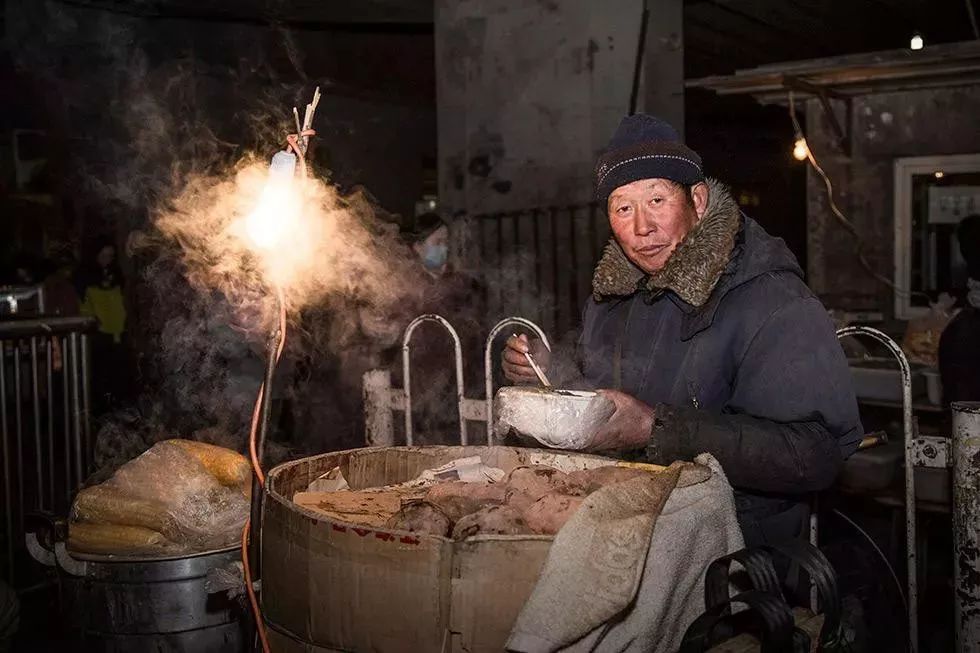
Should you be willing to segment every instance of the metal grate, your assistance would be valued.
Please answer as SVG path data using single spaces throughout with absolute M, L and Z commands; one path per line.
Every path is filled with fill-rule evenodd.
M 3 513 L 0 534 L 3 550 L 2 575 L 14 584 L 16 580 L 17 564 L 23 551 L 25 515 L 37 509 L 63 514 L 69 509 L 72 496 L 88 473 L 90 460 L 89 387 L 89 335 L 95 327 L 95 319 L 72 317 L 65 318 L 0 320 L 0 494 L 3 498 Z
M 608 222 L 603 211 L 595 203 L 557 207 L 540 207 L 518 211 L 457 217 L 457 223 L 463 227 L 455 230 L 457 256 L 467 270 L 477 275 L 483 283 L 489 322 L 511 315 L 523 315 L 537 323 L 547 332 L 559 338 L 579 327 L 582 308 L 591 292 L 592 271 L 609 236 Z

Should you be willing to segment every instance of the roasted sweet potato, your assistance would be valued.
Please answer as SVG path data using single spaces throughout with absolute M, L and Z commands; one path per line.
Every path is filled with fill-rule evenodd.
M 537 465 L 518 467 L 512 470 L 505 480 L 507 488 L 533 496 L 536 499 L 552 491 L 565 491 L 574 490 L 567 474 L 551 467 Z
M 553 492 L 543 496 L 533 503 L 524 513 L 527 524 L 534 533 L 552 535 L 556 534 L 579 508 L 584 501 L 584 497 L 574 496 Z
M 454 522 L 485 507 L 492 505 L 498 505 L 504 503 L 506 487 L 502 484 L 496 483 L 471 483 L 459 481 L 441 483 L 432 487 L 425 496 L 425 500 L 440 507 L 450 518 Z
M 490 506 L 460 519 L 453 530 L 453 539 L 462 540 L 472 536 L 493 534 L 506 535 L 515 535 L 532 533 L 522 513 L 512 507 L 504 505 L 497 506 Z
M 405 505 L 386 522 L 384 526 L 389 529 L 429 534 L 444 537 L 448 536 L 451 530 L 452 524 L 449 518 L 437 505 L 424 501 L 414 501 Z
M 638 476 L 649 475 L 649 472 L 639 469 L 610 465 L 592 469 L 572 472 L 568 474 L 570 482 L 583 488 L 589 493 L 593 492 L 605 486 L 629 480 Z

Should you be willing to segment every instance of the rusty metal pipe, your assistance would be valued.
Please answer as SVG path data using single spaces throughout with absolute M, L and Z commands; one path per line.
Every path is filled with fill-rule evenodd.
M 980 453 L 980 402 L 955 402 L 951 405 L 953 429 L 952 435 L 954 571 L 955 622 L 956 653 L 980 653 L 980 545 L 980 485 L 978 481 Z

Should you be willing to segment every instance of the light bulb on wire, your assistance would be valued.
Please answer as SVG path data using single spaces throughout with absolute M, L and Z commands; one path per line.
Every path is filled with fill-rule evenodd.
M 924 46 L 924 42 L 923 38 L 920 33 L 916 32 L 912 36 L 910 40 L 910 50 L 921 50 Z
M 245 230 L 253 245 L 259 249 L 267 250 L 275 247 L 280 241 L 283 235 L 291 226 L 296 208 L 292 181 L 295 172 L 296 158 L 292 153 L 278 152 L 273 158 L 269 171 L 268 179 L 261 192 L 258 203 L 245 219 Z
M 808 154 L 808 147 L 805 138 L 799 138 L 795 141 L 792 153 L 794 158 L 799 161 L 807 160 Z

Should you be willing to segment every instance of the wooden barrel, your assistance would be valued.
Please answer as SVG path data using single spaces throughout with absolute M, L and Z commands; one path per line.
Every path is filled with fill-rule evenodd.
M 353 490 L 407 482 L 424 471 L 467 456 L 479 456 L 485 464 L 508 471 L 520 465 L 544 464 L 566 471 L 598 467 L 611 463 L 607 458 L 534 449 L 453 446 L 372 448 L 343 451 L 306 458 L 278 466 L 268 473 L 263 511 L 262 546 L 262 608 L 276 653 L 336 651 L 459 651 L 499 653 L 541 570 L 553 539 L 548 535 L 478 536 L 459 542 L 441 537 L 406 533 L 336 521 L 292 503 L 295 492 L 306 491 L 312 481 L 338 466 Z

